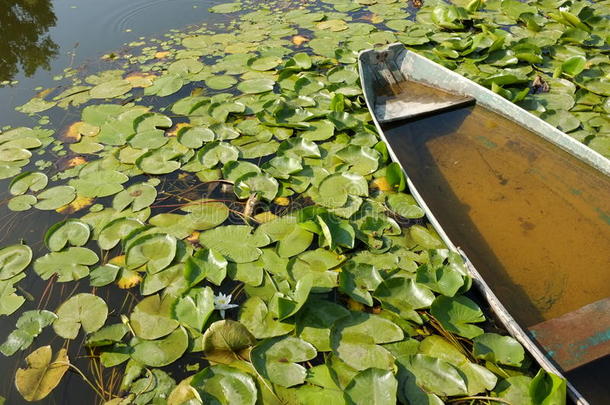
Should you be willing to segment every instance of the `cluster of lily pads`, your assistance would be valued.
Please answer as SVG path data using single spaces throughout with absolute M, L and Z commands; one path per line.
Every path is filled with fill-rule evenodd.
M 70 70 L 63 85 L 44 91 L 18 109 L 46 121 L 40 113 L 67 110 L 76 119 L 58 134 L 44 127 L 7 129 L 0 134 L 0 177 L 10 179 L 8 208 L 14 211 L 48 210 L 65 216 L 41 237 L 47 252 L 36 259 L 27 243 L 0 249 L 0 316 L 16 313 L 26 301 L 15 288 L 30 270 L 48 282 L 89 284 L 56 308 L 24 310 L 0 350 L 6 357 L 29 349 L 47 326 L 67 342 L 85 334 L 85 350 L 106 369 L 120 370 L 121 382 L 113 387 L 92 387 L 106 404 L 315 404 L 325 401 L 335 404 L 440 404 L 446 401 L 493 400 L 519 404 L 564 403 L 566 382 L 533 366 L 518 342 L 497 332 L 468 292 L 471 282 L 460 256 L 446 249 L 405 187 L 405 178 L 378 137 L 363 101 L 355 63 L 358 50 L 397 40 L 527 106 L 604 153 L 607 149 L 608 57 L 598 50 L 608 38 L 603 3 L 476 1 L 461 6 L 429 1 L 411 19 L 404 3 L 391 0 L 327 1 L 280 13 L 257 4 L 227 3 L 210 9 L 219 13 L 242 12 L 231 22 L 132 44 L 125 53 L 106 55 L 112 68 L 84 78 Z M 25 400 L 45 399 L 70 368 L 82 374 L 70 361 L 71 352 L 42 345 L 27 356 L 28 367 L 17 370 L 15 384 Z M 122 293 L 136 298 L 134 305 L 109 309 L 102 292 Z M 186 377 L 177 382 L 168 367 L 178 365 Z M 530 90 L 537 76 L 540 94 Z M 54 165 L 47 160 L 53 153 L 60 160 Z M 575 44 L 584 31 L 588 42 Z

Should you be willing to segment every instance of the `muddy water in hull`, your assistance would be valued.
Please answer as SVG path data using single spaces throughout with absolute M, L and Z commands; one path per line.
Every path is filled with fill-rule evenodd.
M 424 199 L 452 240 L 464 249 L 474 264 L 515 318 L 526 327 L 564 314 L 610 295 L 610 179 L 509 120 L 479 106 L 461 109 L 387 128 L 385 132 L 389 142 Z

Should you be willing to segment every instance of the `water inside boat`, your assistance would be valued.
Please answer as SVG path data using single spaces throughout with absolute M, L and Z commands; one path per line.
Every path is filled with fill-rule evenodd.
M 385 132 L 388 140 L 411 179 L 450 238 L 462 248 L 508 310 L 522 326 L 528 327 L 548 319 L 552 319 L 610 295 L 610 178 L 514 122 L 479 106 L 458 109 L 413 121 L 386 125 Z

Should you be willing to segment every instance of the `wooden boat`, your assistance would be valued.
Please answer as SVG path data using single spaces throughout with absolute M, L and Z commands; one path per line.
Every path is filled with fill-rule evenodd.
M 489 90 L 405 48 L 399 43 L 380 50 L 364 50 L 359 55 L 360 76 L 367 104 L 379 132 L 387 144 L 392 158 L 401 165 L 407 176 L 409 190 L 425 211 L 429 220 L 449 248 L 459 251 L 464 257 L 475 282 L 506 329 L 526 347 L 543 368 L 559 375 L 610 353 L 610 186 L 610 161 L 544 121 Z M 589 403 L 568 380 L 568 390 L 575 403 Z

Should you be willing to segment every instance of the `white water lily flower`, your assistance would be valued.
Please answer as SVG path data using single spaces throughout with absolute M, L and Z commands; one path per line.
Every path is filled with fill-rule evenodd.
M 214 297 L 214 303 L 215 309 L 220 311 L 220 314 L 223 319 L 225 318 L 225 310 L 231 309 L 237 307 L 238 305 L 229 303 L 231 302 L 232 294 L 227 295 L 220 293 Z
M 559 7 L 559 11 L 565 12 L 569 11 L 569 7 L 567 6 L 561 6 L 563 7 Z

